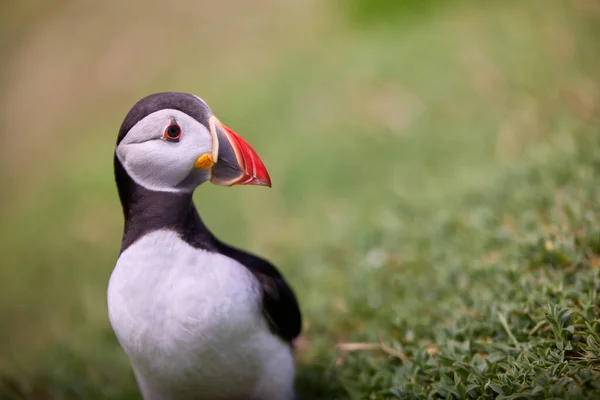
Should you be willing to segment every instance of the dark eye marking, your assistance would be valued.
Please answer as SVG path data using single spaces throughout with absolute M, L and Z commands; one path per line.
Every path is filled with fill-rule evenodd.
M 180 140 L 182 132 L 181 128 L 177 123 L 177 122 L 173 120 L 167 127 L 164 132 L 163 137 L 165 140 L 173 142 L 177 142 Z

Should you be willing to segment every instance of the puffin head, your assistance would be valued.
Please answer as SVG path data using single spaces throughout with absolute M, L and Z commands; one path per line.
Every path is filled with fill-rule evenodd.
M 137 102 L 126 116 L 120 128 L 115 155 L 115 167 L 118 181 L 123 172 L 136 184 L 149 190 L 163 192 L 193 192 L 196 187 L 206 181 L 225 186 L 240 185 L 254 185 L 271 186 L 270 177 L 263 163 L 253 148 L 239 135 L 219 121 L 204 101 L 198 97 L 190 94 L 173 92 L 151 94 Z

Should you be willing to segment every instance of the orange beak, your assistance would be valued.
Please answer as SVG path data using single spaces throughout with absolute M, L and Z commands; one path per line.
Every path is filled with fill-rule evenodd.
M 212 116 L 209 121 L 211 133 L 213 137 L 213 154 L 214 164 L 211 169 L 211 183 L 225 186 L 242 185 L 258 185 L 271 187 L 271 181 L 267 169 L 255 150 L 239 135 L 231 129 L 220 122 L 216 117 Z

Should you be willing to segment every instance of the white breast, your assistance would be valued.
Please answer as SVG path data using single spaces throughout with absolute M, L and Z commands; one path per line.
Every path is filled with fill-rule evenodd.
M 108 289 L 108 305 L 110 322 L 120 343 L 130 360 L 145 399 L 242 399 L 284 400 L 293 398 L 292 392 L 294 369 L 293 360 L 289 346 L 270 332 L 260 309 L 261 296 L 257 281 L 247 269 L 236 261 L 222 255 L 193 248 L 179 238 L 174 231 L 157 231 L 143 237 L 122 253 L 111 276 Z

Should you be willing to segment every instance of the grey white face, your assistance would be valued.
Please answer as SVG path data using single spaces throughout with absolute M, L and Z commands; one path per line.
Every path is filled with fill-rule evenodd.
M 138 185 L 152 191 L 171 192 L 191 192 L 199 185 L 208 180 L 215 184 L 224 186 L 241 185 L 256 185 L 271 186 L 270 177 L 262 161 L 254 149 L 239 135 L 219 121 L 203 100 L 196 96 L 183 93 L 168 92 L 150 95 L 137 102 L 125 118 L 120 131 L 116 153 L 117 159 L 129 177 Z
M 172 109 L 163 109 L 148 115 L 133 126 L 116 148 L 116 155 L 131 178 L 138 184 L 150 190 L 175 192 L 182 191 L 193 191 L 199 184 L 210 179 L 211 175 L 210 169 L 200 169 L 194 167 L 195 161 L 204 154 L 211 154 L 214 146 L 213 137 L 209 129 L 197 120 L 178 110 Z M 166 132 L 173 123 L 180 127 L 180 136 L 178 140 L 170 140 Z

